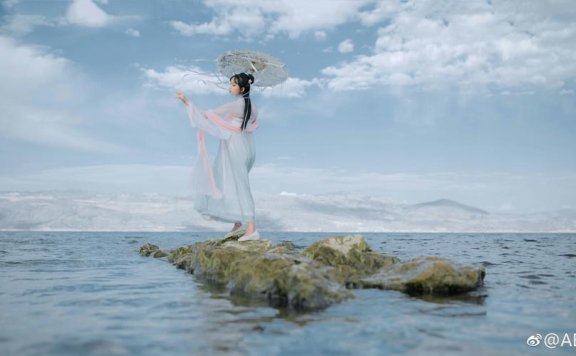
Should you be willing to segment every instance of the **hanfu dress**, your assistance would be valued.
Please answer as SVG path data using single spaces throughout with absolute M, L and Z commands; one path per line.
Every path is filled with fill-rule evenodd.
M 201 214 L 209 219 L 226 222 L 255 222 L 255 207 L 249 181 L 249 175 L 255 160 L 255 149 L 253 132 L 257 127 L 257 112 L 253 104 L 247 126 L 244 130 L 241 129 L 245 105 L 244 98 L 236 100 L 223 105 L 213 110 L 201 111 L 191 103 L 186 107 L 192 127 L 197 128 L 198 157 L 192 171 L 191 179 L 194 208 Z M 205 146 L 206 133 L 220 140 L 217 156 L 212 164 Z

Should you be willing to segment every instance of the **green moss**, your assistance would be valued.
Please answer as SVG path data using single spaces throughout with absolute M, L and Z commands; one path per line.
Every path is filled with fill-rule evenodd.
M 360 283 L 365 288 L 375 288 L 399 290 L 414 295 L 430 294 L 431 295 L 454 295 L 470 291 L 475 289 L 482 285 L 485 274 L 484 268 L 480 267 L 461 265 L 439 257 L 422 257 L 384 268 L 374 275 L 362 279 Z
M 169 254 L 159 249 L 161 248 L 156 245 L 155 245 L 147 243 L 141 247 L 139 251 L 140 255 L 148 257 L 148 256 L 156 258 L 163 257 L 167 256 Z
M 411 294 L 449 295 L 475 289 L 481 284 L 484 277 L 484 269 L 475 267 L 459 265 L 437 257 L 424 257 L 401 263 L 397 257 L 381 255 L 372 251 L 361 235 L 332 237 L 314 243 L 301 254 L 297 254 L 293 243 L 285 242 L 275 245 L 266 240 L 239 242 L 233 237 L 221 240 L 209 240 L 173 249 L 166 259 L 178 267 L 193 273 L 202 279 L 226 288 L 234 296 L 266 301 L 272 306 L 294 310 L 309 310 L 320 309 L 353 297 L 353 293 L 344 287 L 355 287 L 389 289 L 399 290 Z M 139 251 L 144 256 L 155 256 L 163 252 L 156 245 L 145 244 Z
M 350 286 L 355 286 L 359 278 L 373 274 L 381 268 L 387 266 L 397 263 L 401 261 L 396 257 L 380 255 L 372 251 L 363 237 L 358 234 L 353 236 L 341 236 L 331 237 L 317 242 L 308 247 L 303 253 L 303 255 L 326 265 L 335 267 L 333 272 L 334 276 L 340 283 L 344 283 Z
M 181 247 L 171 251 L 168 260 L 180 268 L 185 269 L 205 280 L 222 285 L 227 285 L 232 295 L 247 296 L 268 301 L 272 306 L 297 310 L 307 310 L 323 308 L 335 303 L 354 296 L 327 273 L 327 268 L 319 263 L 292 252 L 294 246 L 284 243 L 275 246 L 269 241 L 256 241 L 238 242 L 231 239 L 225 240 L 212 240 L 196 243 L 190 246 Z
M 319 309 L 352 297 L 354 295 L 330 277 L 324 266 L 301 256 L 271 253 L 266 253 L 250 260 L 237 262 L 236 268 L 237 273 L 231 286 L 232 294 L 251 295 L 258 295 L 267 299 L 273 306 L 299 310 Z

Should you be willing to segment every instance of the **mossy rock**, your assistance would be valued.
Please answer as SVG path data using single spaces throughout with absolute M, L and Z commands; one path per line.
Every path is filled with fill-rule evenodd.
M 178 267 L 193 273 L 202 279 L 216 284 L 228 286 L 231 294 L 267 300 L 272 306 L 297 310 L 311 310 L 324 308 L 330 305 L 352 297 L 352 293 L 335 280 L 330 273 L 330 268 L 310 259 L 292 252 L 293 247 L 284 243 L 275 246 L 269 241 L 263 240 L 240 242 L 228 238 L 224 240 L 210 240 L 174 249 L 167 259 Z
M 169 255 L 167 256 L 167 260 L 178 267 L 178 268 L 185 269 L 188 264 L 189 257 L 192 250 L 192 246 L 183 246 L 177 248 L 174 250 L 170 251 Z
M 169 256 L 167 255 L 169 254 L 161 250 L 160 249 L 157 245 L 147 243 L 141 247 L 139 251 L 140 255 L 147 257 L 152 257 L 157 258 Z
M 361 279 L 360 284 L 363 288 L 375 288 L 397 290 L 413 295 L 420 295 L 424 294 L 445 296 L 459 294 L 476 289 L 482 285 L 485 274 L 484 268 L 475 266 L 457 264 L 446 259 L 438 257 L 421 257 L 382 268 L 379 272 L 371 276 Z
M 268 252 L 281 253 L 295 253 L 296 251 L 296 246 L 290 241 L 283 240 L 277 244 L 272 247 Z
M 355 286 L 360 278 L 374 273 L 383 267 L 392 265 L 400 261 L 397 257 L 381 255 L 372 251 L 364 238 L 360 235 L 353 235 L 349 236 L 340 236 L 332 237 L 318 241 L 307 248 L 302 254 L 323 264 L 334 267 L 333 273 L 335 278 L 341 283 L 347 284 L 349 286 Z
M 231 293 L 235 295 L 257 295 L 267 299 L 272 306 L 300 310 L 320 309 L 353 297 L 353 294 L 332 278 L 328 268 L 320 264 L 302 256 L 267 252 L 253 259 L 237 261 L 233 267 L 234 275 L 231 281 Z
M 353 297 L 352 292 L 346 289 L 351 287 L 374 288 L 397 290 L 416 295 L 454 295 L 478 288 L 482 283 L 485 273 L 482 267 L 460 265 L 438 257 L 422 257 L 401 263 L 397 257 L 381 255 L 371 250 L 364 238 L 360 235 L 331 237 L 314 243 L 301 254 L 296 253 L 293 243 L 285 242 L 275 245 L 269 241 L 263 240 L 240 242 L 234 237 L 218 240 L 209 240 L 173 249 L 167 256 L 167 260 L 204 280 L 228 289 L 231 295 L 266 300 L 271 306 L 296 310 L 311 310 L 320 309 Z M 146 244 L 140 248 L 140 255 L 157 257 L 165 253 L 155 245 Z

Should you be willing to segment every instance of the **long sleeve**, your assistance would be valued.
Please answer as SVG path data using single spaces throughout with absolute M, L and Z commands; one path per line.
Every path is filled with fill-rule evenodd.
M 192 103 L 185 107 L 190 120 L 191 126 L 199 130 L 207 132 L 210 135 L 223 140 L 228 140 L 234 132 L 241 132 L 241 127 L 244 110 L 244 99 L 239 99 L 220 106 L 220 107 L 210 110 L 204 112 L 200 110 Z M 258 127 L 257 120 L 258 112 L 252 103 L 252 112 L 246 131 L 252 132 Z
M 210 115 L 211 111 L 206 113 L 201 111 L 192 103 L 186 106 L 187 113 L 190 120 L 191 126 L 200 130 L 204 131 L 213 136 L 225 140 L 229 139 L 231 135 L 231 131 L 217 124 L 213 121 L 208 119 L 207 114 Z M 226 118 L 219 117 L 222 121 L 227 122 Z
M 204 112 L 200 110 L 191 102 L 186 107 L 188 116 L 192 127 L 197 128 L 197 134 L 198 154 L 191 177 L 194 189 L 196 193 L 209 196 L 215 199 L 219 199 L 223 196 L 215 180 L 213 171 L 209 156 L 205 146 L 205 132 L 221 140 L 229 140 L 239 124 L 234 122 L 234 118 L 237 117 L 240 107 L 237 101 L 223 105 L 217 109 Z
M 197 200 L 194 205 L 205 208 L 219 206 L 222 211 L 241 209 L 234 214 L 247 214 L 253 217 L 253 201 L 249 191 L 248 172 L 252 166 L 255 152 L 253 146 L 253 139 L 251 133 L 258 127 L 256 109 L 252 106 L 251 117 L 245 130 L 241 129 L 245 103 L 243 98 L 228 103 L 212 110 L 201 111 L 191 103 L 186 107 L 191 126 L 197 129 L 198 156 L 194 165 L 191 177 L 192 188 Z M 212 163 L 206 148 L 206 133 L 221 140 L 217 159 Z M 232 197 L 241 195 L 242 208 L 235 206 L 240 203 Z M 245 163 L 250 165 L 244 167 Z

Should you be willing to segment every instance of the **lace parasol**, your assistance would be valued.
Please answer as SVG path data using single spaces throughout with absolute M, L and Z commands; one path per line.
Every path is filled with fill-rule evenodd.
M 277 59 L 269 55 L 262 53 L 249 50 L 233 50 L 225 53 L 217 58 L 217 67 L 219 72 L 224 76 L 229 77 L 242 72 L 252 74 L 255 78 L 253 86 L 262 87 L 271 87 L 279 84 L 285 81 L 288 77 L 288 71 L 286 65 L 281 62 Z

